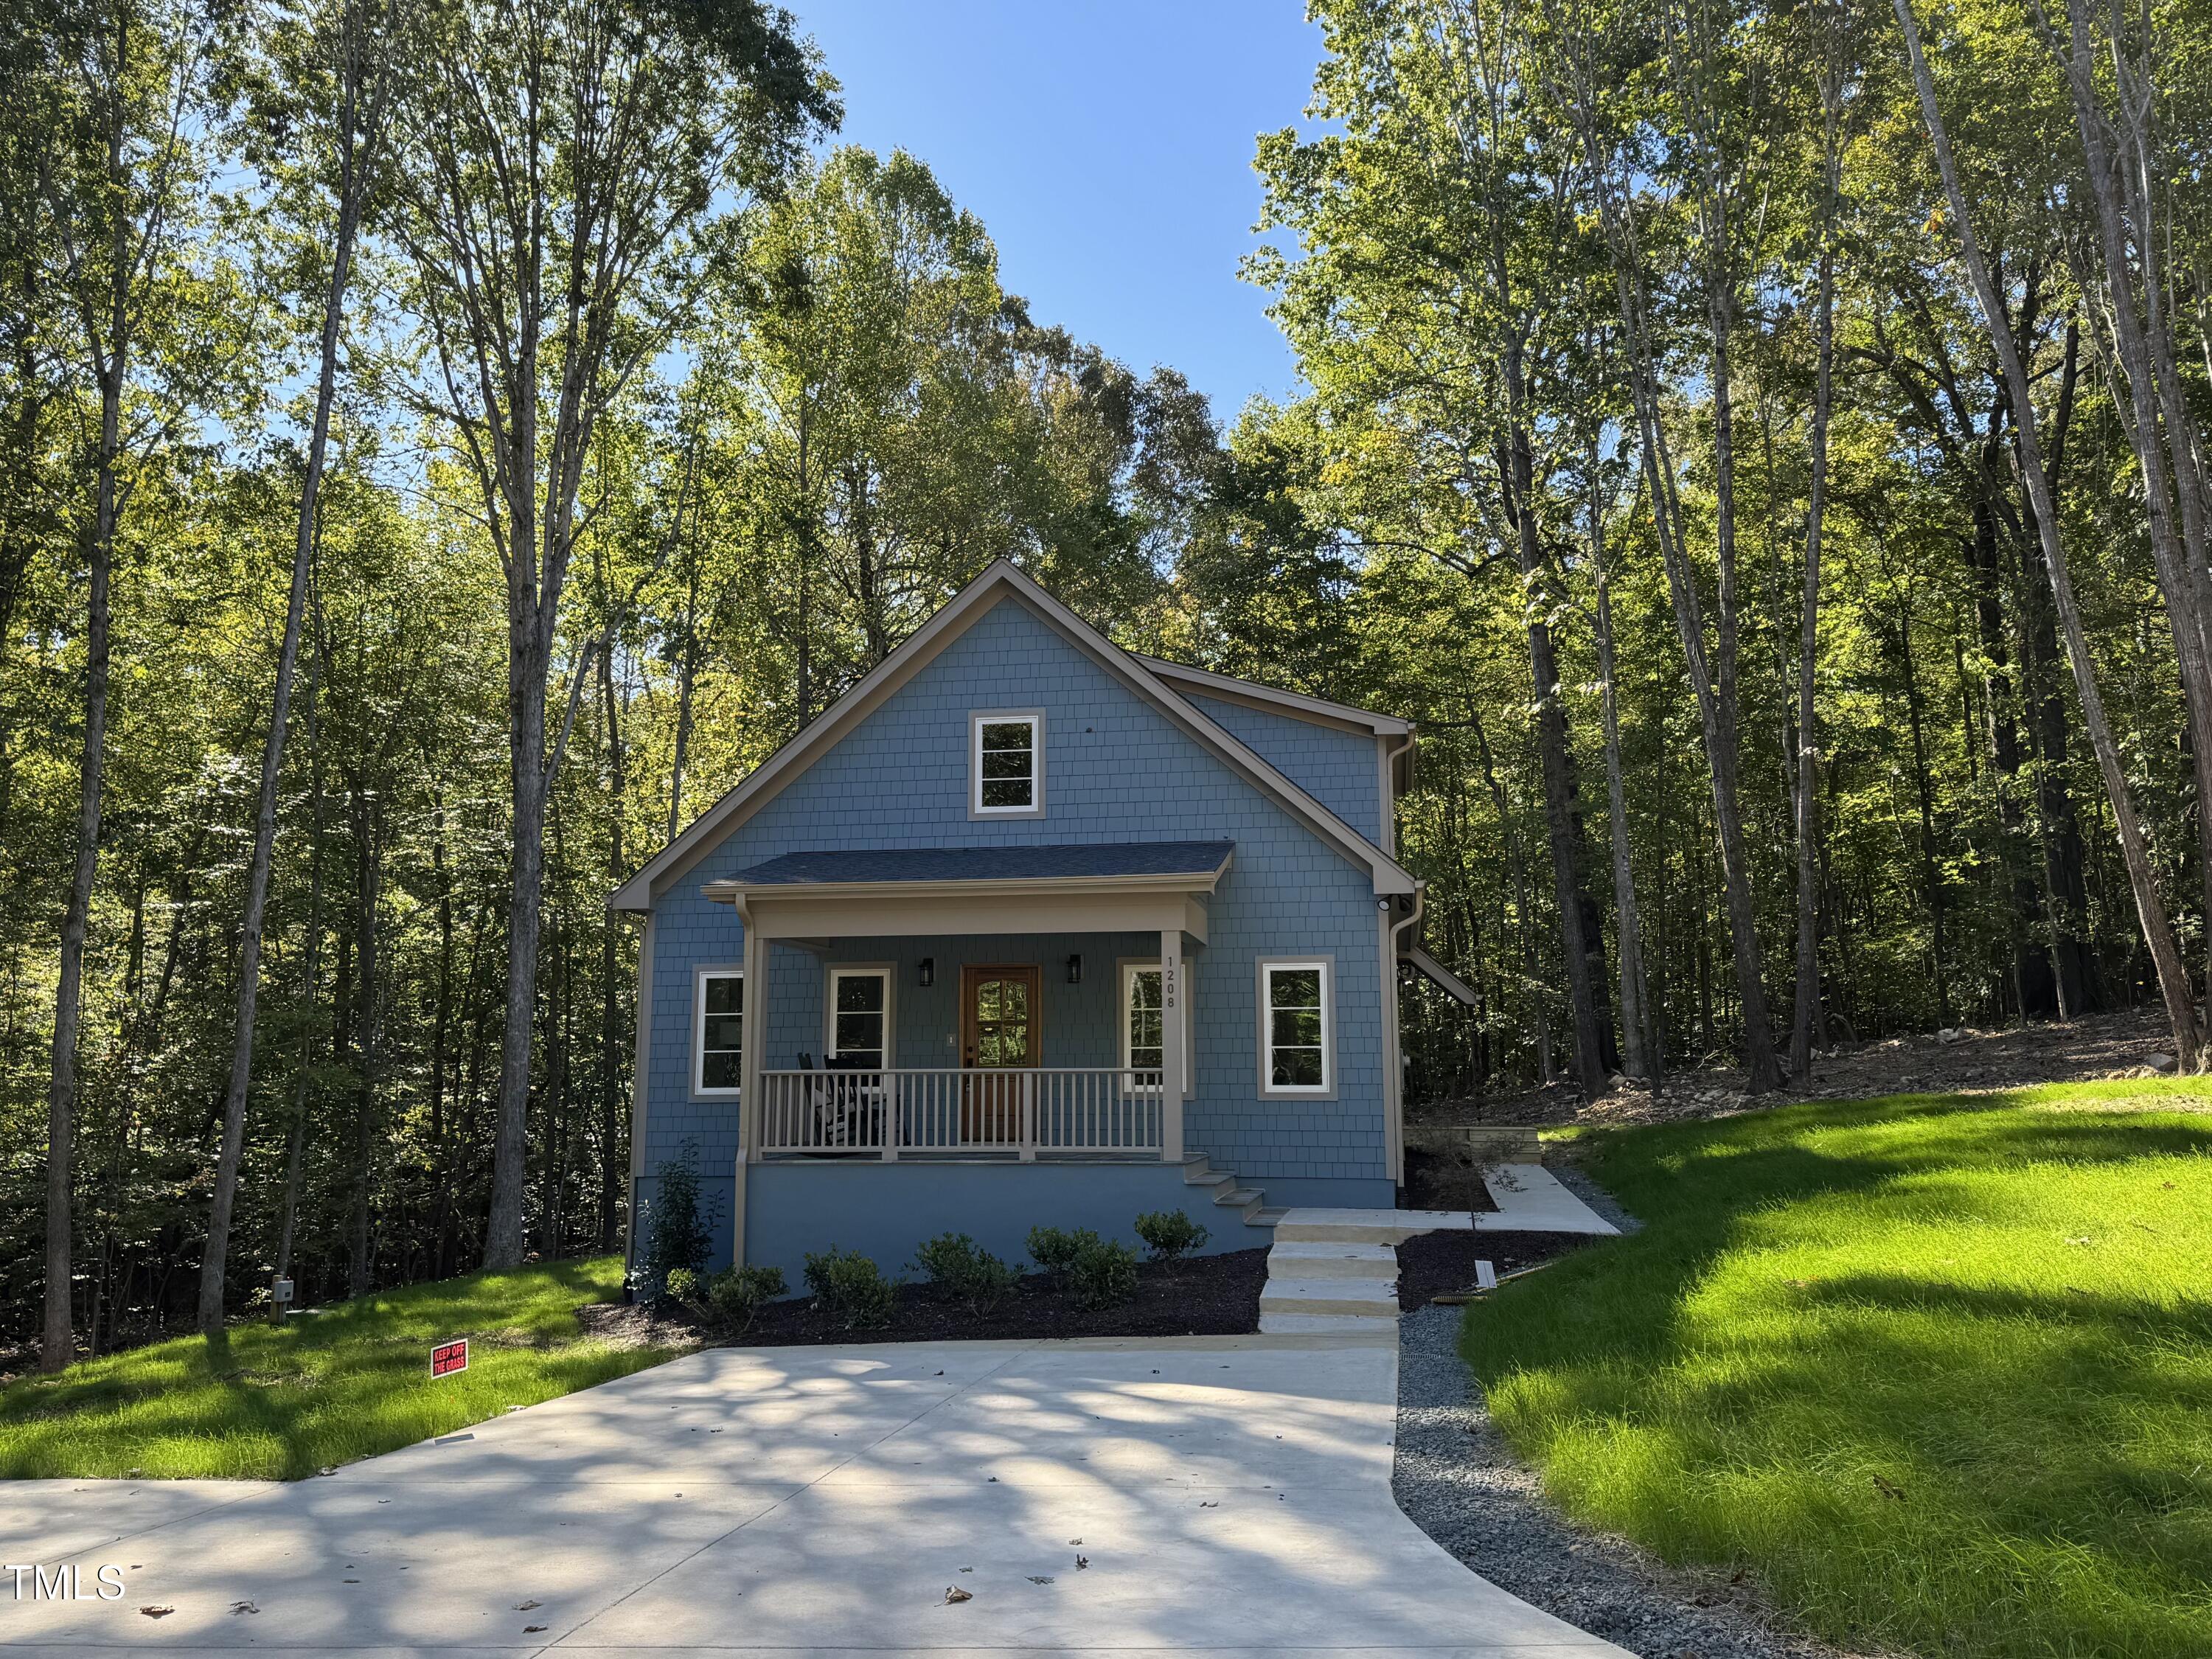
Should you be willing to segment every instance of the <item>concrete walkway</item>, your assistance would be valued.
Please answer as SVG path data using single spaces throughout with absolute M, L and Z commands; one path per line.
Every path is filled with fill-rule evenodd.
M 1390 1496 L 1397 1357 L 1395 1346 L 1246 1337 L 710 1351 L 338 1472 L 295 1484 L 0 1482 L 0 1561 L 76 1564 L 88 1596 L 100 1564 L 123 1566 L 128 1594 L 119 1602 L 12 1601 L 0 1576 L 0 1648 L 12 1656 L 141 1647 L 279 1655 L 677 1654 L 1066 1654 L 1352 1655 L 1365 1659 L 1623 1659 L 1622 1652 L 1521 1602 L 1463 1568 L 1405 1519 Z
M 1288 1209 L 1277 1219 L 1261 1303 L 1261 1332 L 1285 1335 L 1367 1335 L 1395 1342 L 1398 1315 L 1396 1245 L 1418 1234 L 1451 1231 L 1559 1232 L 1607 1236 L 1619 1231 L 1539 1164 L 1508 1164 L 1483 1168 L 1481 1177 L 1497 1208 L 1489 1212 L 1302 1207 Z

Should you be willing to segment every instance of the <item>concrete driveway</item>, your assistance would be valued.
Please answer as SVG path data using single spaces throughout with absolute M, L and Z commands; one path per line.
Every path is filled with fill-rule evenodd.
M 112 1647 L 386 1656 L 536 1652 L 870 1654 L 1207 1652 L 1214 1659 L 1286 1654 L 1620 1659 L 1622 1652 L 1540 1612 L 1468 1571 L 1403 1517 L 1389 1493 L 1395 1395 L 1395 1346 L 1256 1337 L 714 1350 L 301 1483 L 0 1482 L 0 1563 L 74 1564 L 88 1598 L 101 1564 L 124 1569 L 120 1601 L 11 1600 L 12 1577 L 0 1575 L 0 1650 L 58 1655 Z

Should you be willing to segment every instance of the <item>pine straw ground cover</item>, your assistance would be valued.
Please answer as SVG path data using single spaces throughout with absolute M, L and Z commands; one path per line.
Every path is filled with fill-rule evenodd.
M 1498 1421 L 1567 1513 L 1634 1539 L 1670 1561 L 1749 1569 L 1814 1632 L 1844 1644 L 1949 1656 L 2179 1656 L 2212 1653 L 2212 1087 L 2186 1079 L 2077 1084 L 1996 1095 L 1811 1103 L 1703 1122 L 1570 1133 L 1572 1154 L 1647 1226 L 1577 1254 L 1470 1308 L 1462 1343 Z
M 653 1365 L 683 1351 L 679 1346 L 626 1345 L 586 1334 L 577 1308 L 619 1297 L 623 1264 L 616 1255 L 477 1274 L 364 1297 L 294 1321 L 287 1328 L 235 1324 L 216 1343 L 197 1336 L 169 1340 L 72 1366 L 55 1377 L 25 1379 L 0 1390 L 0 1477 L 292 1478 L 405 1445 Z M 430 1346 L 463 1335 L 471 1338 L 467 1370 L 434 1381 L 428 1371 Z

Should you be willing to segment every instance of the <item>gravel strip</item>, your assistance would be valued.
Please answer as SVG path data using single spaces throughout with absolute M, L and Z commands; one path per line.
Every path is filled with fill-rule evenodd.
M 1516 1461 L 1488 1416 L 1483 1398 L 1455 1349 L 1462 1310 L 1432 1305 L 1407 1310 L 1401 1317 L 1399 1392 L 1394 1492 L 1401 1508 L 1425 1532 L 1466 1565 L 1517 1597 L 1645 1659 L 1847 1659 L 1840 1650 L 1781 1630 L 1745 1584 L 1672 1570 L 1623 1540 L 1581 1529 L 1562 1518 L 1544 1499 L 1537 1476 Z
M 1626 1236 L 1641 1231 L 1644 1223 L 1624 1210 L 1612 1194 L 1574 1165 L 1563 1162 L 1547 1160 L 1546 1168 L 1563 1186 Z

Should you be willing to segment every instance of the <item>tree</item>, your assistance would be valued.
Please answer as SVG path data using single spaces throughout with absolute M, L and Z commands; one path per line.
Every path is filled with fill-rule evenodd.
M 264 742 L 243 915 L 234 1038 L 198 1301 L 199 1325 L 211 1335 L 222 1328 L 226 1269 L 252 1068 L 264 925 L 276 825 L 276 798 L 315 541 L 318 505 L 328 450 L 346 301 L 362 215 L 385 164 L 386 115 L 404 46 L 402 0 L 337 0 L 336 14 L 274 18 L 268 61 L 270 79 L 256 89 L 251 118 L 257 130 L 300 131 L 307 155 L 296 159 L 264 154 L 260 165 L 281 175 L 289 163 L 313 180 L 307 189 L 327 190 L 331 256 L 323 287 L 316 387 L 302 478 L 288 601 Z
M 47 276 L 74 314 L 76 364 L 95 398 L 88 496 L 76 514 L 77 537 L 87 573 L 83 714 L 75 855 L 61 939 L 52 1047 L 47 1139 L 46 1299 L 40 1365 L 57 1370 L 72 1358 L 71 1178 L 85 947 L 100 854 L 110 691 L 112 576 L 134 459 L 165 437 L 175 409 L 134 407 L 132 395 L 146 375 L 147 336 L 161 326 L 150 313 L 179 302 L 172 246 L 198 180 L 186 131 L 204 97 L 205 21 L 189 8 L 149 0 L 92 0 L 62 9 L 51 27 L 43 117 L 54 140 L 40 179 L 59 269 Z
M 419 399 L 450 430 L 507 583 L 513 859 L 507 915 L 507 982 L 487 1265 L 513 1267 L 523 1256 L 525 1159 L 544 875 L 547 769 L 545 705 L 568 574 L 580 526 L 578 490 L 597 423 L 625 386 L 664 349 L 732 222 L 717 198 L 777 184 L 805 136 L 837 114 L 828 85 L 783 13 L 742 0 L 714 9 L 605 0 L 544 0 L 514 14 L 491 0 L 466 0 L 439 13 L 424 48 L 432 70 L 397 108 L 403 151 L 395 229 L 413 260 L 415 299 L 435 371 Z
M 1551 475 L 1564 456 L 1551 431 L 1587 383 L 1577 380 L 1577 292 L 1586 283 L 1589 252 L 1569 210 L 1572 155 L 1528 118 L 1528 17 L 1510 3 L 1453 0 L 1447 3 L 1322 8 L 1332 58 L 1319 82 L 1326 106 L 1346 130 L 1304 143 L 1290 132 L 1263 139 L 1260 164 L 1270 184 L 1269 221 L 1298 234 L 1304 257 L 1294 264 L 1270 253 L 1255 269 L 1282 295 L 1275 308 L 1322 399 L 1346 434 L 1381 427 L 1394 457 L 1419 471 L 1421 514 L 1396 526 L 1463 572 L 1509 563 L 1518 577 L 1555 908 L 1579 1085 L 1593 1098 L 1605 1091 L 1611 1056 L 1611 1020 L 1601 1006 L 1603 969 L 1585 885 L 1578 793 L 1553 635 L 1560 597 L 1548 543 L 1580 517 L 1574 491 Z
M 2200 1064 L 2200 1036 L 2190 977 L 2179 955 L 2149 861 L 2148 850 L 2105 709 L 2081 618 L 2045 465 L 2030 385 L 2008 326 L 2008 313 L 1979 246 L 1909 0 L 1893 0 L 1923 114 L 1941 171 L 1962 255 L 2003 371 L 2022 454 L 2023 470 L 2088 733 L 2104 779 L 2143 936 L 2150 951 L 2181 1067 L 2193 1072 Z

